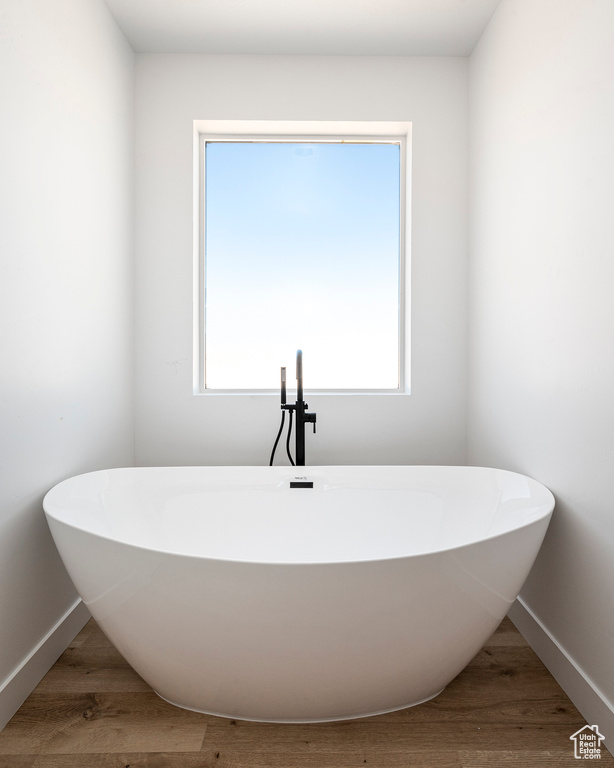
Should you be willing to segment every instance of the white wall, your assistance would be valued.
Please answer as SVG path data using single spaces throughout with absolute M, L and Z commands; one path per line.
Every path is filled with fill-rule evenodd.
M 614 522 L 612 497 L 614 478 L 614 70 L 614 4 L 609 0 L 504 0 L 470 60 L 470 86 L 472 201 L 470 267 L 470 352 L 469 461 L 474 464 L 489 463 L 529 474 L 550 486 L 558 504 L 543 549 L 522 594 L 524 605 L 553 642 L 550 648 L 571 676 L 574 667 L 603 702 L 598 721 L 598 705 L 583 714 L 614 738 Z
M 278 396 L 196 396 L 192 395 L 193 121 L 197 119 L 413 121 L 412 342 L 412 396 L 308 396 L 309 409 L 318 413 L 318 435 L 307 434 L 307 461 L 316 464 L 463 463 L 465 458 L 467 151 L 467 60 L 370 57 L 299 57 L 164 55 L 138 55 L 136 72 L 137 278 L 136 456 L 138 464 L 267 464 L 280 416 Z M 305 376 L 308 381 L 308 350 L 305 350 Z
M 59 480 L 86 470 L 133 462 L 132 383 L 133 55 L 101 0 L 7 0 L 0 14 L 0 328 L 0 605 L 0 728 L 17 703 L 14 683 L 32 655 L 74 604 L 77 597 L 50 537 L 41 506 L 42 495 Z

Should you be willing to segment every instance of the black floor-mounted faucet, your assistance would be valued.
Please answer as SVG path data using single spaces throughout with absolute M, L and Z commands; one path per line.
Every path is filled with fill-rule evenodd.
M 296 361 L 297 396 L 295 404 L 288 404 L 286 400 L 286 367 L 281 367 L 281 410 L 290 412 L 290 423 L 286 447 L 290 461 L 297 466 L 305 466 L 305 423 L 312 423 L 314 434 L 316 430 L 316 413 L 307 412 L 308 405 L 303 398 L 302 351 L 298 349 Z M 292 418 L 294 413 L 296 414 L 295 463 L 292 459 L 289 449 L 289 444 L 292 426 Z M 282 422 L 271 456 L 270 463 L 272 466 L 276 447 L 282 432 L 284 422 L 282 413 Z
M 295 453 L 297 466 L 305 466 L 305 423 L 312 423 L 314 435 L 316 430 L 316 413 L 307 413 L 308 406 L 303 397 L 302 353 L 302 350 L 297 350 L 296 367 L 297 391 L 297 399 L 294 406 L 285 406 L 286 409 L 294 409 L 296 413 L 296 449 Z

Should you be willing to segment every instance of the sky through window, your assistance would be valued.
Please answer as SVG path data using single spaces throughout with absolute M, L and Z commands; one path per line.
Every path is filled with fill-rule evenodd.
M 400 144 L 379 142 L 207 141 L 205 165 L 205 377 L 207 389 L 276 389 L 279 385 L 279 367 L 287 366 L 290 386 L 293 382 L 296 349 L 303 349 L 306 389 L 396 389 L 399 385 L 400 171 Z

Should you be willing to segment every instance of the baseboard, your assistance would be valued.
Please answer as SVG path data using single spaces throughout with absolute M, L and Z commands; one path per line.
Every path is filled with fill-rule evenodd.
M 589 725 L 598 725 L 601 733 L 605 738 L 604 743 L 610 752 L 614 752 L 614 709 L 605 696 L 574 661 L 526 604 L 518 597 L 508 613 L 509 617 L 585 719 Z
M 59 620 L 19 666 L 0 686 L 0 731 L 5 726 L 40 681 L 89 619 L 91 615 L 83 603 L 79 598 Z

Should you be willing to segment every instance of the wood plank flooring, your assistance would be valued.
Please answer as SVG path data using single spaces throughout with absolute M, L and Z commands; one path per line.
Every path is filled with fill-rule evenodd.
M 422 705 L 386 715 L 336 723 L 297 725 L 266 724 L 224 719 L 181 710 L 162 701 L 126 663 L 93 621 L 89 622 L 0 734 L 0 767 L 5 768 L 370 768 L 470 768 L 520 766 L 527 768 L 564 768 L 578 765 L 569 736 L 587 724 L 509 620 L 505 620 L 472 662 L 437 698 Z M 614 758 L 603 748 L 599 766 L 614 768 Z

